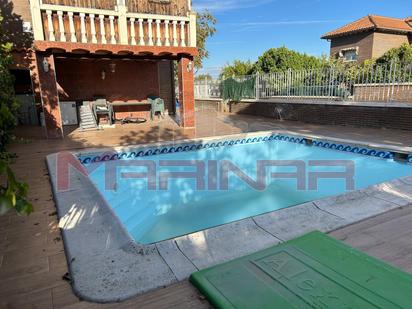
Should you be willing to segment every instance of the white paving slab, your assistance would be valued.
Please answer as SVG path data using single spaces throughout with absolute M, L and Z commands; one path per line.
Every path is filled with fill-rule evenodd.
M 72 284 L 77 295 L 86 300 L 97 302 L 110 302 L 121 301 L 126 299 L 151 290 L 177 282 L 177 280 L 159 254 L 154 246 L 150 246 L 143 251 L 139 250 L 126 250 L 122 249 L 112 250 L 93 256 L 81 255 L 71 263 L 70 268 L 72 277 L 74 280 Z
M 157 250 L 155 245 L 143 246 L 135 243 L 106 202 L 88 178 L 80 175 L 71 179 L 76 190 L 62 192 L 57 190 L 56 186 L 52 186 L 60 220 L 59 225 L 61 229 L 68 263 L 72 280 L 72 286 L 77 296 L 85 300 L 96 302 L 109 302 L 120 301 L 150 290 L 176 282 L 178 280 Z M 52 158 L 48 163 L 51 180 L 55 185 L 56 177 L 55 165 Z
M 155 244 L 160 254 L 165 261 L 171 269 L 174 274 L 179 281 L 186 279 L 190 276 L 190 274 L 198 270 L 192 263 L 179 249 L 176 244 L 175 240 L 167 240 Z
M 361 191 L 356 191 L 337 196 L 329 197 L 312 202 L 320 209 L 342 218 L 352 223 L 399 207 L 399 205 L 385 200 L 373 197 Z
M 338 228 L 348 223 L 348 221 L 328 213 L 317 208 L 312 202 L 303 204 L 279 210 L 254 217 L 252 218 L 260 227 L 279 238 L 285 241 L 314 230 L 318 230 L 325 232 Z
M 408 176 L 406 177 L 400 178 L 400 180 L 407 184 L 408 184 L 412 185 L 412 176 Z
M 412 203 L 412 184 L 407 184 L 406 182 L 399 180 L 394 180 L 369 187 L 363 190 L 362 191 L 371 196 L 385 200 L 396 204 L 400 206 L 405 206 Z
M 192 262 L 198 269 L 202 269 L 211 266 L 239 257 L 249 254 L 279 243 L 279 239 L 276 238 L 263 230 L 254 223 L 252 219 L 245 219 L 240 221 L 228 224 L 180 237 L 175 239 L 180 249 Z

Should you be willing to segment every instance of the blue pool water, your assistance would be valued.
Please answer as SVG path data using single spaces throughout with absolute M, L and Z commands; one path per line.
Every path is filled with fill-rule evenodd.
M 233 173 L 229 173 L 229 186 L 226 191 L 219 187 L 219 178 L 215 179 L 211 170 L 207 168 L 207 163 L 216 160 L 218 165 L 224 160 L 229 160 L 253 178 L 256 178 L 256 160 L 302 160 L 305 164 L 312 160 L 351 160 L 355 166 L 354 187 L 358 189 L 400 177 L 412 174 L 412 165 L 400 163 L 393 160 L 384 159 L 347 152 L 333 150 L 282 141 L 272 141 L 226 147 L 221 147 L 188 152 L 170 153 L 141 158 L 137 160 L 152 160 L 156 166 L 157 188 L 159 187 L 158 177 L 160 173 L 177 171 L 184 172 L 194 171 L 196 167 L 159 166 L 160 160 L 197 160 L 206 163 L 205 190 L 197 190 L 195 179 L 168 179 L 168 190 L 148 190 L 148 180 L 143 178 L 125 178 L 123 172 L 147 172 L 147 168 L 143 167 L 122 166 L 117 168 L 117 175 L 111 174 L 110 178 L 116 177 L 116 187 L 107 189 L 105 178 L 105 165 L 98 166 L 89 176 L 108 202 L 129 232 L 139 243 L 148 244 L 201 230 L 313 200 L 346 192 L 345 179 L 319 179 L 317 190 L 298 190 L 296 179 L 279 179 L 266 176 L 267 186 L 264 190 L 253 189 Z M 308 173 L 317 171 L 342 172 L 345 167 L 314 167 L 306 166 L 306 186 L 307 188 Z M 272 172 L 294 172 L 297 168 L 284 166 L 267 168 Z M 217 190 L 208 190 L 208 173 L 210 173 L 210 184 L 217 180 Z

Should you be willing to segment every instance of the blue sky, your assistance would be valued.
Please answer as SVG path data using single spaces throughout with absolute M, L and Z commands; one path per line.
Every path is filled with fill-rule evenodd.
M 283 46 L 313 55 L 327 54 L 329 49 L 329 42 L 320 39 L 321 35 L 329 31 L 368 14 L 372 14 L 403 18 L 412 15 L 412 0 L 343 0 L 337 1 L 325 0 L 193 0 L 193 6 L 197 12 L 208 8 L 218 20 L 217 33 L 208 42 L 207 47 L 210 53 L 210 57 L 204 61 L 204 69 L 198 73 L 208 72 L 217 76 L 220 67 L 235 59 L 250 60 L 255 61 L 259 55 L 269 48 Z

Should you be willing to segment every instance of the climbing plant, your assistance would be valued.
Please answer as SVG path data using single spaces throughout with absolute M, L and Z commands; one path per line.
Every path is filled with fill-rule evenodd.
M 10 162 L 12 157 L 8 152 L 6 147 L 12 141 L 13 137 L 12 131 L 17 124 L 16 114 L 19 106 L 18 102 L 15 97 L 14 88 L 14 80 L 9 70 L 12 60 L 11 52 L 12 44 L 8 42 L 3 42 L 4 37 L 1 30 L 2 18 L 0 14 L 0 215 L 4 214 L 14 208 L 19 214 L 28 214 L 33 211 L 33 207 L 27 200 L 28 185 L 23 182 L 19 182 L 16 178 L 10 166 Z

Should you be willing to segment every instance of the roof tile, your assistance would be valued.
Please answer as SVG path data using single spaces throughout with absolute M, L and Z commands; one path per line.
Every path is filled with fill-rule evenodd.
M 335 37 L 342 36 L 357 32 L 373 29 L 389 30 L 403 32 L 412 32 L 412 16 L 405 19 L 394 18 L 374 15 L 368 15 L 348 24 L 345 25 L 340 28 L 327 33 L 322 36 L 323 39 L 327 39 Z

